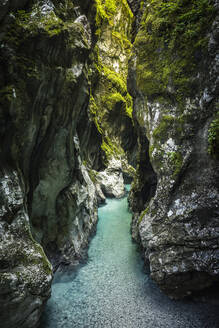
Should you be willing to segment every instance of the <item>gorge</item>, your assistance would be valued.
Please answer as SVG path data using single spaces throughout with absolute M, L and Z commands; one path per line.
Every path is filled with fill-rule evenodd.
M 207 290 L 218 287 L 219 269 L 219 212 L 218 179 L 219 138 L 218 89 L 218 45 L 219 39 L 218 0 L 178 1 L 152 0 L 145 1 L 123 0 L 60 0 L 5 0 L 0 2 L 0 121 L 1 127 L 0 170 L 0 321 L 4 328 L 26 328 L 39 326 L 42 313 L 50 296 L 53 272 L 67 267 L 73 270 L 86 256 L 89 241 L 96 229 L 98 217 L 98 206 L 106 201 L 106 197 L 122 198 L 125 194 L 124 182 L 132 181 L 128 202 L 132 213 L 131 233 L 134 240 L 140 245 L 145 263 L 150 269 L 150 276 L 164 293 L 175 300 L 187 297 L 207 297 Z
M 133 327 L 160 327 L 174 327 L 178 328 L 183 327 L 206 327 L 216 328 L 218 323 L 217 305 L 209 307 L 209 304 L 186 302 L 173 302 L 154 285 L 143 269 L 143 263 L 138 252 L 136 244 L 132 243 L 130 233 L 131 213 L 128 212 L 127 197 L 120 199 L 108 199 L 106 204 L 99 209 L 99 219 L 97 227 L 97 232 L 91 242 L 88 253 L 88 262 L 76 272 L 56 273 L 51 298 L 44 313 L 41 328 L 78 327 L 116 327 L 120 328 Z

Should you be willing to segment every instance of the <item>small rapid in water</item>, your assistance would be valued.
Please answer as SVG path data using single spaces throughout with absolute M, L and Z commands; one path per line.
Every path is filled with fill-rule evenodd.
M 91 241 L 88 253 L 88 262 L 79 269 L 77 273 L 56 275 L 53 285 L 51 298 L 48 302 L 42 321 L 41 328 L 166 328 L 219 328 L 219 323 L 216 305 L 188 302 L 179 302 L 173 301 L 160 292 L 157 287 L 144 272 L 142 259 L 137 249 L 137 245 L 132 242 L 130 232 L 131 215 L 128 211 L 127 196 L 122 199 L 108 199 L 106 205 L 99 209 L 99 218 L 96 235 Z

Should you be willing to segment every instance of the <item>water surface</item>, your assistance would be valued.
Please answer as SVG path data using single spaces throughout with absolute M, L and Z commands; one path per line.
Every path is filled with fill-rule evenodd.
M 48 303 L 43 318 L 41 328 L 140 328 L 219 328 L 219 319 L 216 306 L 189 302 L 178 302 L 172 301 L 162 294 L 144 271 L 141 257 L 137 250 L 137 246 L 132 242 L 130 234 L 130 226 L 131 216 L 127 208 L 127 197 L 119 200 L 113 199 L 108 199 L 107 204 L 99 209 L 99 220 L 96 234 L 90 244 L 87 264 L 81 267 L 77 274 L 65 274 L 56 276 L 52 290 L 52 296 Z

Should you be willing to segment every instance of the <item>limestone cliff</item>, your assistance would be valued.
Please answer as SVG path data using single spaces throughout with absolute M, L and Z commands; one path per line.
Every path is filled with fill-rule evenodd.
M 133 236 L 137 238 L 139 234 L 145 253 L 145 260 L 150 262 L 151 276 L 168 295 L 175 298 L 189 295 L 195 291 L 205 289 L 218 281 L 219 274 L 218 267 L 218 230 L 219 226 L 218 209 L 219 204 L 218 191 L 218 71 L 218 1 L 147 1 L 139 30 L 135 40 L 135 51 L 130 68 L 130 90 L 134 98 L 134 112 L 139 132 L 143 139 L 143 144 L 140 137 L 140 149 L 136 177 L 132 187 L 130 202 L 135 213 L 133 221 Z M 150 159 L 152 167 L 141 165 Z M 142 160 L 142 145 L 146 159 Z
M 95 135 L 91 142 L 98 149 L 100 145 L 97 128 L 88 118 L 87 108 L 90 90 L 87 61 L 91 47 L 91 29 L 85 14 L 89 11 L 89 2 L 69 1 L 4 1 L 0 6 L 1 19 L 0 50 L 0 107 L 1 140 L 0 157 L 1 206 L 0 215 L 1 246 L 0 257 L 0 320 L 4 327 L 35 327 L 38 323 L 43 305 L 49 296 L 52 277 L 52 269 L 39 243 L 41 244 L 55 267 L 61 263 L 75 263 L 82 255 L 97 219 L 97 199 L 94 185 L 83 162 L 83 153 L 80 142 L 84 145 L 84 136 Z M 89 156 L 95 169 L 102 165 L 97 158 Z M 83 121 L 86 130 L 80 128 Z

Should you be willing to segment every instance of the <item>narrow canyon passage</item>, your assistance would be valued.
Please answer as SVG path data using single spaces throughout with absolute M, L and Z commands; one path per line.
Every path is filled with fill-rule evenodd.
M 143 262 L 135 244 L 131 241 L 130 230 L 131 215 L 128 211 L 126 196 L 122 199 L 108 199 L 107 204 L 99 209 L 99 220 L 97 228 L 97 232 L 90 245 L 87 264 L 81 267 L 77 274 L 56 276 L 52 291 L 52 296 L 47 305 L 42 321 L 41 328 L 103 328 L 107 327 L 118 328 L 159 328 L 164 327 L 185 328 L 214 328 L 218 327 L 218 317 L 216 305 L 199 304 L 190 302 L 181 302 L 172 301 L 160 292 L 143 270 Z

